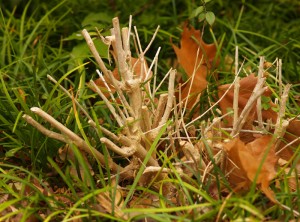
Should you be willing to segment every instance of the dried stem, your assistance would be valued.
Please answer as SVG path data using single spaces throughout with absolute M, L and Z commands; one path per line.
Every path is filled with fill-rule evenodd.
M 90 80 L 90 83 L 91 85 L 100 97 L 102 98 L 106 105 L 109 109 L 113 115 L 120 127 L 122 127 L 124 124 L 120 116 L 116 113 L 115 109 L 112 105 L 111 103 L 101 91 L 99 87 L 97 86 L 93 80 Z
M 237 136 L 237 135 L 240 131 L 244 125 L 247 120 L 247 118 L 255 103 L 255 102 L 257 99 L 259 97 L 266 91 L 267 87 L 263 87 L 263 86 L 265 82 L 265 78 L 260 78 L 262 79 L 258 79 L 257 83 L 252 93 L 252 94 L 248 100 L 248 101 L 240 115 L 236 123 L 233 127 L 233 131 L 231 132 L 231 136 Z
M 110 72 L 106 67 L 97 50 L 93 42 L 93 41 L 90 36 L 86 29 L 83 29 L 82 34 L 84 37 L 93 55 L 96 60 L 97 63 L 102 71 L 105 75 L 108 75 L 108 72 Z
M 78 148 L 87 153 L 95 157 L 100 162 L 102 166 L 104 166 L 107 161 L 109 165 L 114 174 L 123 170 L 123 168 L 119 166 L 111 160 L 110 159 L 106 160 L 105 159 L 105 158 L 99 151 L 92 147 L 88 145 L 85 141 L 70 130 L 51 116 L 39 108 L 37 107 L 33 107 L 32 106 L 31 111 L 38 115 L 48 122 L 55 128 L 59 130 L 64 135 L 66 139 L 61 140 L 61 141 L 66 142 L 71 142 L 77 146 Z M 26 121 L 28 120 L 30 124 L 31 124 L 38 129 L 45 135 L 53 138 L 56 137 L 56 139 L 62 139 L 62 135 L 58 136 L 59 135 L 52 132 L 53 131 L 42 129 L 44 128 L 39 125 L 41 124 L 36 124 L 34 120 L 33 122 L 26 114 L 24 117 Z M 129 175 L 125 173 L 124 177 L 130 177 L 133 175 Z
M 256 109 L 258 124 L 259 129 L 264 129 L 262 115 L 261 99 L 261 95 L 259 98 L 258 96 L 257 102 Z M 263 77 L 264 69 L 264 57 L 260 57 L 260 61 L 258 75 L 258 79 L 261 79 Z
M 275 130 L 274 135 L 276 136 L 275 145 L 275 150 L 277 150 L 280 143 L 280 139 L 284 134 L 286 129 L 289 124 L 289 122 L 288 120 L 284 120 L 286 105 L 288 97 L 289 89 L 290 91 L 291 84 L 289 84 L 284 87 L 283 95 L 282 93 L 280 104 L 279 107 L 280 107 L 275 126 Z
M 32 118 L 32 117 L 25 114 L 22 116 L 26 121 L 28 123 L 40 131 L 40 132 L 49 137 L 60 141 L 65 143 L 69 143 L 68 142 L 67 138 L 63 135 L 47 129 Z

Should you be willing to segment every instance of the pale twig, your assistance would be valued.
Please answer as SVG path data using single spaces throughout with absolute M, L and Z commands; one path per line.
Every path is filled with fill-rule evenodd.
M 238 104 L 239 96 L 240 80 L 240 77 L 237 77 L 237 78 L 234 85 L 234 91 L 233 108 L 233 125 L 234 127 L 237 123 L 239 112 L 239 108 Z
M 169 75 L 173 69 L 171 68 L 164 77 L 161 81 L 159 85 L 155 88 L 156 87 L 153 87 L 153 91 L 152 95 L 155 95 L 158 90 L 161 86 L 165 80 L 167 78 L 168 78 Z
M 288 97 L 289 89 L 290 91 L 291 84 L 287 84 L 284 88 L 283 94 L 282 94 L 279 107 L 280 107 L 276 122 L 275 127 L 274 135 L 276 136 L 275 147 L 275 149 L 276 151 L 280 143 L 280 139 L 284 134 L 286 129 L 289 124 L 289 121 L 285 120 L 284 120 L 286 105 Z
M 199 170 L 198 166 L 200 166 L 200 169 L 204 169 L 206 168 L 206 164 L 204 162 L 201 158 L 201 156 L 198 150 L 194 146 L 191 142 L 185 141 L 181 141 L 179 144 L 184 154 L 188 161 L 189 160 L 193 160 L 194 164 L 194 166 L 195 170 Z
M 161 26 L 157 26 L 157 27 L 151 39 L 146 48 L 143 52 L 144 56 L 146 53 L 150 48 L 154 40 L 155 39 L 160 27 Z
M 236 136 L 242 128 L 244 125 L 250 112 L 258 97 L 262 95 L 267 89 L 267 87 L 263 87 L 263 86 L 265 82 L 265 78 L 260 78 L 262 79 L 258 79 L 257 83 L 252 93 L 240 115 L 236 123 L 233 127 L 233 131 L 231 132 L 231 136 Z
M 142 112 L 143 126 L 143 130 L 144 132 L 147 131 L 151 130 L 151 120 L 148 108 L 147 106 L 142 106 Z
M 56 120 L 51 116 L 39 108 L 37 107 L 33 107 L 32 106 L 31 111 L 38 115 L 48 122 L 55 128 L 57 129 L 68 138 L 70 142 L 74 143 L 79 149 L 88 153 L 98 159 L 102 166 L 105 166 L 105 163 L 108 162 L 109 166 L 114 173 L 116 173 L 124 169 L 116 164 L 116 163 L 109 159 L 105 161 L 105 157 L 99 151 L 92 147 L 87 144 L 84 140 L 67 128 L 62 124 Z M 47 133 L 48 132 L 44 131 L 43 132 Z M 44 135 L 48 136 L 47 134 Z
M 130 15 L 129 18 L 128 33 L 128 35 L 126 41 L 126 45 L 130 46 L 130 39 L 132 24 L 132 15 Z
M 258 96 L 256 107 L 257 116 L 258 126 L 260 130 L 264 129 L 262 115 L 261 99 L 261 95 L 259 98 Z M 258 73 L 258 79 L 262 78 L 264 73 L 264 57 L 260 57 L 260 61 Z
M 282 59 L 278 59 L 277 62 L 277 70 L 279 85 L 279 95 L 282 95 L 282 84 L 283 86 L 282 81 Z
M 238 60 L 239 62 L 238 58 L 239 53 L 238 49 L 239 51 L 238 46 L 236 46 L 235 49 L 235 76 L 239 75 L 238 74 Z
M 162 117 L 161 122 L 160 120 L 159 125 L 162 125 L 166 123 L 168 119 L 170 114 L 173 107 L 173 103 L 174 89 L 175 80 L 176 70 L 172 70 L 170 74 L 168 90 L 168 97 L 166 106 L 164 114 Z
M 143 172 L 143 174 L 151 172 L 157 172 L 166 173 L 170 173 L 173 171 L 169 168 L 165 168 L 153 166 L 149 166 L 148 168 L 147 166 Z
M 239 112 L 238 101 L 239 97 L 239 93 L 240 83 L 239 84 L 240 78 L 238 77 L 234 85 L 234 91 L 233 108 L 233 125 L 235 125 L 237 121 Z M 238 76 L 238 64 L 239 58 L 238 60 L 239 51 L 238 51 L 239 49 L 237 45 L 235 48 L 235 76 Z
M 123 92 L 119 86 L 119 82 L 113 78 L 113 75 L 112 78 L 109 79 L 112 81 L 112 84 L 116 90 L 117 93 L 119 97 L 122 104 L 123 104 L 124 108 L 128 110 L 128 112 L 131 116 L 135 116 L 135 114 L 132 108 L 129 104 Z
M 102 81 L 107 89 L 110 95 L 110 97 L 115 104 L 118 104 L 116 100 L 115 99 L 114 95 L 113 95 L 111 90 L 109 86 L 103 76 L 101 72 L 97 69 L 96 71 Z M 119 113 L 123 120 L 124 122 L 126 118 L 129 117 L 127 110 L 128 109 L 124 109 L 125 115 L 124 114 L 121 109 L 120 109 L 118 105 L 116 105 L 117 108 Z M 121 101 L 122 103 L 122 100 Z M 124 104 L 123 105 L 124 107 Z
M 143 80 L 144 82 L 148 81 L 150 75 L 153 65 L 157 63 L 158 59 L 158 56 L 160 52 L 161 48 L 160 46 L 157 51 L 151 64 L 150 65 L 148 72 L 147 72 L 144 80 Z M 150 88 L 149 91 L 150 93 Z
M 54 139 L 61 141 L 61 142 L 68 143 L 67 137 L 63 135 L 47 129 L 36 121 L 30 116 L 26 114 L 25 113 L 22 117 L 26 120 L 26 122 L 33 126 L 34 127 L 42 133 L 47 136 Z
M 175 132 L 178 138 L 179 138 L 179 143 L 180 141 L 180 129 L 179 131 L 180 127 L 180 125 L 179 118 L 180 120 L 179 115 L 179 113 L 177 109 L 177 106 L 175 106 L 174 109 L 174 116 L 175 128 Z M 172 98 L 174 99 L 174 104 L 176 104 L 176 97 Z
M 151 128 L 156 128 L 159 124 L 159 122 L 161 118 L 163 115 L 166 103 L 167 103 L 168 98 L 168 94 L 161 94 L 159 98 L 157 107 L 154 113 L 154 117 Z
M 136 26 L 134 26 L 135 38 L 136 36 L 137 44 L 138 48 L 137 48 L 139 56 L 142 52 L 142 48 L 139 37 Z
M 106 67 L 97 50 L 93 42 L 93 41 L 90 36 L 86 29 L 83 29 L 82 34 L 86 41 L 93 55 L 96 60 L 97 63 L 102 71 L 105 75 L 108 75 L 109 70 Z
M 108 139 L 109 138 L 102 137 L 100 140 L 102 143 L 106 145 L 109 149 L 118 154 L 124 157 L 129 157 L 133 155 L 136 151 L 136 150 L 133 146 L 127 147 L 121 147 L 123 148 L 118 147 L 115 143 Z
M 128 41 L 125 40 L 129 37 L 128 36 L 130 37 L 130 33 L 129 32 L 128 27 L 124 27 L 123 29 L 122 27 L 122 31 L 123 47 L 125 53 L 126 59 L 126 61 L 130 64 L 131 64 L 130 59 L 131 61 L 131 56 L 130 45 Z
M 120 29 L 119 21 L 120 20 L 116 17 L 112 19 L 114 33 L 115 37 L 116 49 L 113 51 L 117 53 L 118 68 L 123 81 L 127 81 L 131 79 L 132 79 L 132 73 L 129 71 L 128 66 L 126 62 L 126 58 L 125 53 L 123 47 Z
M 72 100 L 75 101 L 76 104 L 85 115 L 90 121 L 93 121 L 91 117 L 87 112 L 75 98 L 73 97 L 72 96 L 67 89 L 66 89 L 54 79 L 51 75 L 47 75 L 47 78 L 54 83 L 58 85 L 63 92 Z
M 203 54 L 202 57 L 198 65 L 199 54 L 200 52 L 200 47 L 198 47 L 197 51 L 196 58 L 193 71 L 192 76 L 191 78 L 189 87 L 187 97 L 190 96 L 190 93 L 192 89 L 196 72 L 199 68 L 201 66 L 204 56 Z M 183 113 L 187 112 L 186 111 L 189 99 L 188 98 L 185 102 L 183 110 Z
M 111 138 L 115 140 L 118 140 L 118 138 L 115 134 L 101 126 L 100 124 L 99 126 L 101 130 L 105 135 L 110 137 Z M 92 127 L 96 129 L 96 127 L 97 127 L 95 122 L 93 121 L 88 121 L 88 122 Z
M 120 116 L 116 113 L 115 109 L 110 102 L 106 97 L 95 83 L 93 80 L 90 80 L 90 83 L 91 85 L 97 93 L 103 100 L 113 115 L 120 127 L 122 127 L 124 124 Z
M 231 89 L 233 87 L 236 80 L 238 76 L 236 76 L 232 84 L 230 84 L 230 85 L 225 92 L 218 101 L 214 104 L 212 106 L 199 116 L 197 117 L 187 124 L 186 125 L 187 128 L 189 126 L 200 119 L 216 106 L 217 106 L 217 105 L 226 95 Z
M 66 94 L 68 97 L 74 101 L 75 101 L 76 104 L 85 115 L 89 119 L 88 122 L 91 126 L 96 127 L 96 124 L 89 114 L 87 112 L 75 98 L 72 98 L 72 96 L 64 87 L 59 84 L 59 86 Z M 113 132 L 112 134 L 109 130 L 108 130 L 102 126 L 100 126 L 101 131 L 106 135 L 112 137 Z M 55 83 L 56 84 L 58 84 L 58 83 L 52 76 L 48 75 L 47 74 L 48 79 Z
M 289 143 L 287 144 L 275 153 L 276 157 L 277 156 L 285 149 L 290 147 L 295 143 L 299 141 L 300 141 L 300 137 L 297 137 L 297 138 L 293 140 Z
M 146 70 L 144 55 L 140 41 L 136 26 L 134 26 L 134 29 L 137 42 L 137 46 L 138 46 L 137 50 L 139 57 L 141 68 L 140 67 L 141 74 L 140 72 L 139 78 L 140 80 L 144 80 L 145 79 L 144 72 Z

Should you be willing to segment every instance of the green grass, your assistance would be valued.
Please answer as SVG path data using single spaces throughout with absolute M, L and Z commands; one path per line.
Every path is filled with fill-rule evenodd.
M 70 221 L 78 217 L 85 221 L 126 221 L 117 216 L 115 202 L 117 188 L 112 184 L 111 173 L 108 166 L 103 168 L 96 160 L 89 158 L 94 176 L 82 155 L 75 146 L 75 159 L 67 161 L 60 160 L 59 149 L 65 145 L 53 139 L 48 138 L 23 120 L 22 115 L 27 113 L 47 128 L 52 129 L 50 125 L 34 114 L 29 109 L 34 106 L 40 107 L 104 154 L 106 158 L 110 155 L 124 165 L 127 162 L 114 156 L 98 141 L 102 136 L 101 131 L 92 129 L 87 123 L 87 118 L 74 110 L 72 102 L 58 86 L 47 80 L 47 73 L 56 78 L 67 90 L 71 90 L 80 102 L 88 111 L 95 121 L 101 116 L 104 126 L 115 132 L 119 130 L 116 123 L 111 119 L 109 111 L 86 86 L 85 82 L 96 77 L 95 72 L 96 65 L 80 32 L 85 27 L 96 37 L 95 26 L 104 35 L 109 33 L 112 17 L 119 16 L 122 27 L 128 24 L 129 15 L 133 14 L 133 23 L 137 26 L 143 48 L 149 42 L 157 26 L 162 26 L 146 58 L 151 61 L 158 47 L 162 46 L 157 73 L 166 73 L 176 59 L 171 45 L 170 37 L 175 45 L 179 42 L 183 23 L 202 2 L 169 0 L 165 1 L 128 1 L 58 0 L 46 2 L 38 0 L 30 1 L 5 1 L 0 3 L 0 151 L 0 221 L 14 218 L 23 221 L 35 218 L 47 221 Z M 234 77 L 231 72 L 225 70 L 225 55 L 234 57 L 235 46 L 239 46 L 239 61 L 245 60 L 244 66 L 256 71 L 260 56 L 265 56 L 267 61 L 273 62 L 277 58 L 282 58 L 283 82 L 293 84 L 286 113 L 289 118 L 299 114 L 300 38 L 300 4 L 296 1 L 287 0 L 263 1 L 233 1 L 213 0 L 206 4 L 206 8 L 217 16 L 213 27 L 204 26 L 204 38 L 206 42 L 219 42 L 220 48 L 219 83 L 230 83 Z M 161 152 L 160 156 L 162 164 L 172 169 L 172 175 L 164 183 L 172 183 L 179 191 L 177 198 L 181 200 L 182 205 L 176 205 L 163 195 L 162 189 L 153 190 L 149 187 L 140 187 L 138 183 L 143 169 L 138 170 L 134 181 L 122 184 L 126 193 L 125 204 L 129 203 L 135 193 L 141 194 L 140 199 L 150 194 L 159 200 L 153 208 L 126 208 L 125 213 L 138 212 L 143 214 L 128 218 L 133 221 L 147 217 L 159 221 L 246 221 L 277 220 L 287 221 L 295 219 L 291 211 L 269 203 L 268 199 L 257 189 L 252 190 L 251 195 L 237 194 L 228 189 L 223 197 L 223 188 L 228 186 L 228 182 L 216 164 L 204 184 L 201 174 L 197 172 L 187 181 L 183 181 L 179 174 L 172 165 L 173 158 Z M 293 192 L 288 187 L 288 178 L 296 169 L 296 163 L 300 159 L 298 147 L 292 160 L 289 175 L 281 171 L 277 175 L 279 186 L 274 180 L 271 186 L 279 202 L 295 210 L 300 211 L 300 186 Z M 108 192 L 115 212 L 109 215 L 98 205 L 97 195 Z M 217 83 L 215 79 L 210 79 L 210 91 L 202 98 L 203 104 L 199 106 L 202 113 L 206 110 L 208 97 L 214 101 Z M 107 58 L 107 47 L 99 43 L 97 47 L 102 57 Z M 194 18 L 189 21 L 198 29 L 202 29 L 203 23 Z M 217 177 L 217 195 L 213 197 L 210 184 L 215 183 Z M 279 88 L 274 82 L 268 81 L 269 86 L 275 91 Z M 70 168 L 77 169 L 78 178 L 70 173 Z M 210 114 L 205 119 L 213 118 Z M 79 167 L 84 170 L 79 174 Z M 276 72 L 272 68 L 271 75 Z M 10 206 L 14 207 L 15 211 L 11 210 Z M 157 79 L 163 78 L 162 74 Z

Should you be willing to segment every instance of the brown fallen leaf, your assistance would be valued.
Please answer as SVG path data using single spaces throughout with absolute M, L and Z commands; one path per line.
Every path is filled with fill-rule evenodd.
M 275 166 L 279 158 L 275 154 L 274 144 L 273 141 L 273 137 L 269 135 L 259 137 L 252 142 L 246 144 L 238 138 L 235 138 L 227 143 L 224 144 L 224 148 L 227 154 L 228 158 L 226 169 L 226 172 L 229 172 L 229 176 L 228 179 L 231 184 L 239 188 L 243 187 L 248 189 L 251 183 L 256 179 L 256 184 L 261 184 L 261 189 L 265 194 L 271 201 L 276 202 L 273 192 L 269 188 L 269 184 L 272 179 L 276 176 Z M 261 163 L 264 159 L 264 161 L 261 167 Z
M 192 106 L 195 102 L 198 95 L 205 89 L 207 85 L 207 81 L 206 79 L 208 71 L 212 68 L 212 63 L 216 55 L 217 49 L 215 44 L 206 44 L 202 39 L 200 30 L 196 30 L 192 27 L 188 28 L 187 24 L 184 25 L 180 43 L 180 48 L 174 45 L 172 45 L 177 57 L 179 63 L 184 69 L 186 74 L 190 79 L 187 84 L 184 85 L 181 90 L 181 101 L 189 97 L 188 108 L 192 108 Z M 195 69 L 194 81 L 191 84 L 191 78 Z M 200 53 L 197 55 L 198 48 Z M 189 94 L 189 88 L 191 89 Z

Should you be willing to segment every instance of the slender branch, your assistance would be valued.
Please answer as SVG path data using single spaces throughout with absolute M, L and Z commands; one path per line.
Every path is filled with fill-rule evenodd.
M 102 71 L 105 75 L 108 75 L 108 71 L 109 72 L 100 56 L 93 42 L 93 41 L 90 36 L 86 29 L 83 29 L 82 34 L 84 37 L 93 55 L 96 60 L 97 63 Z
M 78 101 L 74 98 L 72 96 L 67 89 L 66 89 L 54 79 L 51 75 L 47 75 L 47 78 L 54 83 L 58 85 L 63 92 L 72 100 L 75 101 L 76 104 L 79 108 L 90 121 L 93 121 L 91 117 Z
M 122 39 L 120 30 L 119 19 L 116 17 L 112 19 L 112 20 L 114 32 L 116 45 L 116 49 L 115 51 L 117 54 L 118 66 L 122 79 L 126 81 L 132 79 L 132 73 L 129 71 L 128 66 L 126 62 L 126 58 L 125 53 L 123 47 Z
M 170 114 L 173 107 L 173 103 L 174 89 L 175 80 L 176 70 L 172 70 L 170 74 L 168 90 L 168 97 L 166 106 L 164 114 L 162 117 L 160 123 L 159 121 L 159 125 L 162 125 L 166 123 L 168 119 Z
M 115 109 L 110 102 L 106 97 L 95 83 L 93 80 L 90 80 L 90 83 L 91 85 L 97 93 L 103 100 L 113 115 L 120 127 L 122 127 L 124 124 L 120 116 L 116 113 Z
M 124 169 L 116 164 L 116 163 L 109 159 L 105 161 L 105 157 L 99 151 L 92 147 L 87 144 L 84 140 L 67 128 L 62 124 L 56 120 L 51 116 L 39 108 L 37 107 L 33 107 L 32 106 L 31 111 L 38 115 L 48 122 L 55 128 L 61 131 L 65 136 L 69 138 L 70 142 L 74 143 L 78 148 L 87 153 L 93 156 L 97 159 L 98 159 L 102 166 L 105 166 L 106 161 L 108 161 L 109 166 L 114 173 L 116 173 L 123 170 Z M 45 130 L 41 133 L 45 132 L 47 133 Z M 128 176 L 130 175 L 126 175 L 124 176 Z
M 289 122 L 288 120 L 284 120 L 286 105 L 288 97 L 289 89 L 290 91 L 291 84 L 289 84 L 284 87 L 283 95 L 282 93 L 280 104 L 279 107 L 280 107 L 275 126 L 275 130 L 274 134 L 276 137 L 275 146 L 275 150 L 277 150 L 280 143 L 280 139 L 284 134 L 286 129 L 289 124 Z
M 107 138 L 104 137 L 99 140 L 106 145 L 109 149 L 118 154 L 124 157 L 129 157 L 133 155 L 136 151 L 136 150 L 133 146 L 127 147 L 123 147 L 121 148 L 119 147 L 113 142 Z
M 238 104 L 239 96 L 240 80 L 240 79 L 238 76 L 234 85 L 234 91 L 233 108 L 233 125 L 234 127 L 237 123 L 239 112 L 239 108 Z
M 161 94 L 159 98 L 157 107 L 154 114 L 154 117 L 151 128 L 152 128 L 152 129 L 157 127 L 158 126 L 161 119 L 163 115 L 164 111 L 168 98 L 168 94 Z
M 47 129 L 32 118 L 32 117 L 25 114 L 22 116 L 26 121 L 28 123 L 40 131 L 40 132 L 49 137 L 60 141 L 66 143 L 68 143 L 68 141 L 66 137 L 61 134 L 55 132 Z
M 261 97 L 262 96 L 258 97 L 257 102 L 256 109 L 258 124 L 259 129 L 264 129 L 262 115 L 261 101 Z M 258 79 L 262 78 L 264 73 L 264 57 L 260 57 L 260 61 L 258 75 Z
M 110 97 L 115 104 L 118 104 L 108 84 L 107 83 L 104 78 L 100 71 L 97 69 L 96 71 L 102 81 L 107 89 L 110 95 Z M 128 109 L 124 109 L 125 111 L 125 115 L 119 107 L 118 105 L 116 107 L 119 113 L 122 118 L 123 122 L 124 122 L 127 117 L 129 116 L 127 110 Z
M 265 78 L 260 78 L 262 79 L 258 79 L 257 83 L 252 93 L 252 94 L 248 100 L 248 101 L 240 115 L 236 123 L 233 127 L 233 131 L 231 132 L 231 136 L 236 136 L 237 133 L 241 130 L 245 123 L 250 112 L 251 111 L 254 104 L 258 97 L 260 97 L 267 89 L 267 87 L 262 88 L 265 82 Z

